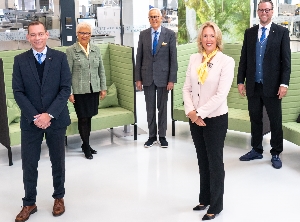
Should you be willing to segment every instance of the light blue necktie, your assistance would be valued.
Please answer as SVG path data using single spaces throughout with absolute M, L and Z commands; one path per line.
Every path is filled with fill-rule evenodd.
M 37 53 L 38 61 L 39 64 L 43 63 L 42 62 L 41 57 L 42 59 L 43 53 Z
M 153 55 L 157 54 L 156 53 L 156 49 L 158 42 L 158 41 L 157 37 L 159 32 L 156 31 L 154 32 L 155 34 L 153 41 Z
M 267 28 L 263 27 L 261 28 L 262 30 L 262 34 L 260 38 L 260 43 L 261 43 L 265 40 L 266 36 L 266 32 L 265 34 Z

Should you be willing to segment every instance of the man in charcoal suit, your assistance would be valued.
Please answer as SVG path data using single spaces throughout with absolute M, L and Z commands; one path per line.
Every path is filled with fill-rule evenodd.
M 177 61 L 176 34 L 171 30 L 161 26 L 162 18 L 160 10 L 156 8 L 150 8 L 148 15 L 151 27 L 145 30 L 140 33 L 136 59 L 135 76 L 136 86 L 138 90 L 144 89 L 147 115 L 147 119 L 149 131 L 149 138 L 144 145 L 146 148 L 150 147 L 157 142 L 157 133 L 159 136 L 158 142 L 162 148 L 168 148 L 168 143 L 166 139 L 167 121 L 167 108 L 168 92 L 172 90 L 177 80 L 177 72 L 178 66 Z M 158 125 L 156 122 L 156 104 L 158 111 Z

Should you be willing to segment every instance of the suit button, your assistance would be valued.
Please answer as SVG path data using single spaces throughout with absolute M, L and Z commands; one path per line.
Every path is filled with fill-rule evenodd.
M 199 94 L 198 95 L 199 97 Z

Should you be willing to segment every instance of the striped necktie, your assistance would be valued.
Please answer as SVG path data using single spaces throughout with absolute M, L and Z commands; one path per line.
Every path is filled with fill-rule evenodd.
M 155 34 L 153 41 L 153 55 L 157 54 L 156 53 L 156 49 L 158 42 L 158 38 L 157 37 L 159 32 L 156 31 L 154 32 Z
M 268 29 L 264 27 L 260 28 L 262 29 L 262 34 L 260 38 L 260 43 L 261 43 L 265 40 L 266 36 L 266 29 Z
M 37 53 L 36 56 L 37 54 L 38 63 L 41 64 L 42 62 L 41 57 L 42 59 L 43 53 Z

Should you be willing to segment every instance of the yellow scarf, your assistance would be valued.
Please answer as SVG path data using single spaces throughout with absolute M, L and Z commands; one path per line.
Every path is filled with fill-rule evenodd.
M 87 50 L 85 50 L 85 49 L 80 43 L 79 41 L 78 43 L 88 58 L 89 54 L 90 49 L 89 51 L 90 47 L 88 42 L 87 46 Z
M 199 77 L 199 83 L 200 81 L 202 85 L 203 85 L 208 75 L 208 68 L 207 64 L 211 59 L 213 57 L 216 55 L 219 49 L 217 47 L 215 50 L 208 55 L 207 55 L 205 51 L 203 51 L 203 54 L 204 60 L 201 64 L 197 69 L 198 79 Z

